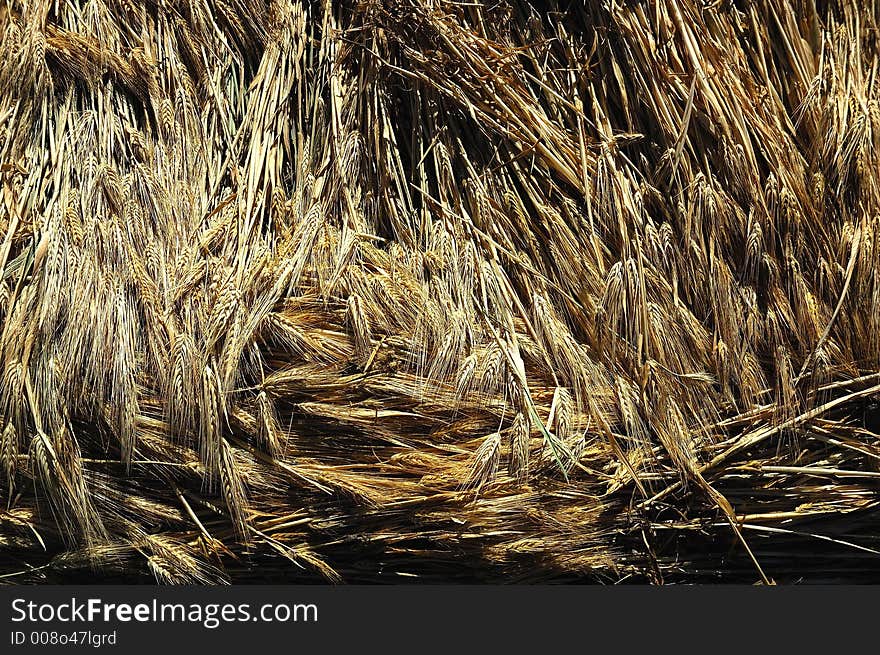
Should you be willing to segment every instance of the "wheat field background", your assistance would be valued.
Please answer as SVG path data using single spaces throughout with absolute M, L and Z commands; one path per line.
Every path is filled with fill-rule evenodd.
M 794 0 L 518 1 L 0 0 L 0 583 L 111 581 L 209 584 L 232 582 L 867 582 L 880 580 L 880 395 L 880 76 L 878 2 Z

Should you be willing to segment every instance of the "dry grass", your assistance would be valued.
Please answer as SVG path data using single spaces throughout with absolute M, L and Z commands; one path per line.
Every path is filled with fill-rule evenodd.
M 765 3 L 705 2 L 458 3 L 442 0 L 169 2 L 1 0 L 0 47 L 0 402 L 0 573 L 7 582 L 151 576 L 166 583 L 278 580 L 763 581 L 880 579 L 876 494 L 880 459 L 880 199 L 879 8 L 873 3 L 773 0 Z

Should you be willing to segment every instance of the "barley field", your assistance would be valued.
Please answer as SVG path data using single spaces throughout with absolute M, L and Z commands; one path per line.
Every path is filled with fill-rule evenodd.
M 880 581 L 880 11 L 877 0 L 572 0 L 568 2 L 409 0 L 0 0 L 0 583 L 86 581 L 210 584 L 261 582 L 422 582 L 775 583 Z

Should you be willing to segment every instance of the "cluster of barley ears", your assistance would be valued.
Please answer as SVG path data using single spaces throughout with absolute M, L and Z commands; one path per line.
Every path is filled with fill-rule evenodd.
M 64 580 L 87 572 L 172 583 L 322 578 L 328 580 L 788 580 L 812 569 L 833 576 L 880 574 L 875 490 L 880 452 L 876 403 L 880 381 L 880 6 L 851 0 L 564 2 L 409 0 L 158 0 L 0 0 L 0 580 Z

